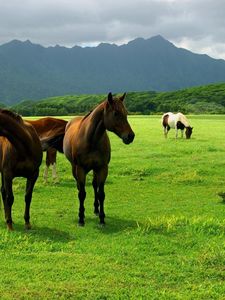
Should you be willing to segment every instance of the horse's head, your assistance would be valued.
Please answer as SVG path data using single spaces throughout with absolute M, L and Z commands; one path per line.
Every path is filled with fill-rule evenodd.
M 113 132 L 119 136 L 123 141 L 126 144 L 130 144 L 133 140 L 135 135 L 130 126 L 127 119 L 127 111 L 124 105 L 123 101 L 126 95 L 126 93 L 125 92 L 123 96 L 117 98 L 113 97 L 111 93 L 109 93 L 107 98 L 105 107 L 104 112 L 104 122 L 106 129 Z
M 186 139 L 190 139 L 193 129 L 194 128 L 189 126 L 187 127 L 186 128 L 185 132 L 186 138 Z

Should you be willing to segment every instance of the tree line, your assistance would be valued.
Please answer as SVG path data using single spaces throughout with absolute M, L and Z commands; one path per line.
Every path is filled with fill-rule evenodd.
M 220 83 L 203 86 L 190 88 L 171 92 L 157 92 L 153 91 L 139 92 L 128 92 L 125 100 L 127 109 L 131 114 L 157 114 L 169 111 L 175 112 L 180 111 L 187 114 L 225 114 L 225 83 Z M 100 94 L 102 95 L 70 95 L 47 98 L 37 101 L 26 100 L 8 108 L 24 116 L 43 116 L 76 115 L 83 114 L 91 110 L 95 106 L 106 98 L 107 95 Z M 0 104 L 1 108 L 5 106 L 4 104 Z

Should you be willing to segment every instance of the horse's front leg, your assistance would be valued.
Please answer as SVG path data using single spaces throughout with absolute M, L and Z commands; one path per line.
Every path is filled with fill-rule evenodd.
M 177 140 L 178 136 L 178 129 L 176 125 L 175 127 L 175 137 Z
M 80 204 L 79 208 L 79 212 L 78 217 L 79 215 L 78 224 L 78 225 L 83 226 L 84 226 L 85 222 L 84 221 L 85 216 L 84 211 L 85 213 L 84 203 L 86 196 L 85 186 L 86 178 L 86 174 L 84 169 L 78 166 L 73 166 L 73 172 L 74 176 L 77 181 L 78 195 Z
M 31 203 L 33 190 L 34 186 L 39 174 L 39 170 L 37 170 L 33 175 L 32 177 L 27 178 L 26 188 L 25 201 L 25 210 L 24 215 L 25 225 L 25 229 L 31 229 L 30 218 L 30 205 Z
M 108 165 L 105 166 L 105 167 L 96 172 L 97 176 L 98 193 L 98 197 L 100 206 L 99 214 L 100 224 L 103 225 L 105 224 L 104 218 L 105 220 L 104 205 L 104 201 L 105 197 L 104 186 L 108 173 Z
M 3 174 L 2 175 L 2 184 L 1 191 L 4 205 L 5 217 L 6 222 L 8 230 L 13 230 L 13 228 L 12 224 L 13 224 L 11 212 L 13 203 L 14 201 L 14 197 L 12 187 L 12 178 L 10 177 L 8 177 Z
M 99 214 L 99 206 L 98 191 L 98 187 L 97 176 L 96 172 L 93 172 L 93 179 L 92 184 L 94 191 L 94 213 L 97 217 Z
M 185 129 L 181 130 L 181 138 L 183 138 L 184 130 Z

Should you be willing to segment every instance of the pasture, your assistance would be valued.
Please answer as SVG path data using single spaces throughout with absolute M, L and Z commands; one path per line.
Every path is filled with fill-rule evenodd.
M 70 164 L 62 154 L 58 155 L 58 171 L 60 178 L 60 184 L 53 184 L 50 177 L 49 184 L 45 184 L 43 179 L 44 161 L 34 190 L 31 208 L 32 231 L 25 231 L 23 217 L 25 180 L 20 178 L 14 180 L 14 193 L 15 199 L 13 207 L 14 232 L 8 232 L 4 223 L 3 208 L 1 203 L 0 236 L 0 299 L 7 299 L 183 299 L 225 299 L 225 204 L 217 194 L 225 191 L 225 133 L 224 129 L 225 116 L 187 116 L 194 128 L 191 140 L 181 139 L 175 140 L 175 132 L 171 128 L 166 141 L 160 122 L 160 116 L 132 116 L 128 119 L 136 135 L 134 142 L 126 146 L 117 136 L 110 134 L 112 153 L 108 177 L 105 188 L 106 196 L 105 202 L 106 224 L 104 228 L 99 227 L 99 218 L 93 214 L 93 195 L 91 173 L 87 180 L 87 196 L 85 202 L 86 227 L 77 227 L 78 201 Z

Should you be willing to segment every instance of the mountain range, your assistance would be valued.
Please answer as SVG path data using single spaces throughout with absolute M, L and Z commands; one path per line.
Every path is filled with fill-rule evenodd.
M 48 48 L 27 41 L 23 42 L 15 40 L 0 46 L 0 102 L 10 105 L 23 100 L 35 100 L 47 97 L 70 94 L 94 94 L 111 92 L 116 93 L 127 91 L 171 91 L 189 87 L 225 81 L 225 60 L 212 58 L 206 55 L 196 54 L 183 48 L 179 48 L 159 35 L 148 39 L 138 38 L 120 46 L 113 44 L 102 43 L 95 47 L 83 47 L 76 46 L 69 48 L 58 46 Z

